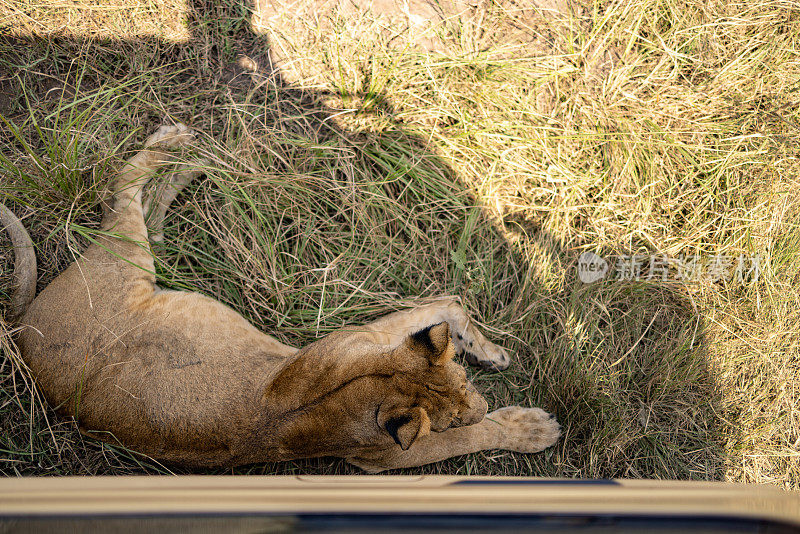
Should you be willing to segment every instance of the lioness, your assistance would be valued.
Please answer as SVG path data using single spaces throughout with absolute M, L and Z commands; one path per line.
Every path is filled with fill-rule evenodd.
M 113 183 L 113 207 L 103 219 L 103 236 L 35 298 L 36 262 L 30 238 L 15 215 L 0 204 L 0 216 L 15 245 L 17 289 L 12 299 L 12 313 L 21 317 L 19 341 L 23 356 L 50 404 L 66 415 L 75 416 L 83 432 L 101 440 L 118 443 L 159 460 L 189 466 L 225 466 L 323 456 L 338 456 L 370 472 L 420 465 L 489 448 L 536 453 L 555 443 L 561 432 L 555 418 L 539 408 L 505 407 L 487 414 L 487 403 L 466 378 L 465 369 L 452 360 L 457 351 L 473 363 L 502 370 L 509 365 L 508 352 L 485 339 L 455 300 L 444 300 L 387 316 L 364 326 L 341 329 L 298 350 L 257 330 L 234 310 L 202 294 L 161 289 L 157 286 L 142 206 L 142 189 L 154 172 L 170 158 L 162 149 L 190 144 L 195 137 L 185 125 L 162 126 L 146 140 L 145 148 L 128 160 Z M 171 186 L 154 207 L 157 229 L 168 205 L 200 170 L 187 170 L 174 176 Z M 158 231 L 150 239 L 161 239 Z

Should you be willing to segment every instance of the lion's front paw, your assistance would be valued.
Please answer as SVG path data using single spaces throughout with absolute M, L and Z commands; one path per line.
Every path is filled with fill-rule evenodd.
M 539 408 L 527 408 L 516 406 L 510 406 L 499 409 L 487 414 L 486 419 L 492 421 L 501 426 L 499 430 L 500 436 L 500 448 L 519 452 L 532 453 L 541 451 L 555 444 L 561 434 L 561 428 L 554 415 L 550 414 Z
M 195 140 L 195 135 L 193 131 L 183 123 L 179 123 L 175 125 L 162 125 L 154 133 L 149 136 L 145 142 L 145 147 L 162 147 L 167 148 L 185 146 L 189 145 Z
M 507 369 L 510 364 L 510 357 L 507 351 L 503 348 L 489 341 L 485 341 L 479 345 L 470 343 L 469 346 L 463 349 L 464 356 L 469 364 L 481 367 L 486 370 L 497 371 L 501 371 Z

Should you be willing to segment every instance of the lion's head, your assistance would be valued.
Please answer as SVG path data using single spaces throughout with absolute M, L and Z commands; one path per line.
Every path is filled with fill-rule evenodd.
M 403 343 L 392 351 L 391 358 L 402 368 L 402 372 L 394 373 L 386 385 L 386 400 L 381 404 L 377 413 L 377 424 L 384 430 L 404 449 L 408 449 L 415 440 L 433 431 L 440 432 L 449 428 L 477 423 L 483 419 L 487 410 L 487 403 L 467 379 L 465 369 L 453 361 L 454 351 L 448 324 L 443 322 L 408 336 Z
M 482 420 L 487 411 L 487 403 L 467 379 L 465 369 L 454 361 L 454 348 L 447 322 L 443 322 L 409 335 L 396 348 L 376 344 L 370 332 L 338 331 L 303 348 L 292 361 L 281 370 L 265 391 L 266 410 L 265 417 L 271 427 L 278 420 L 283 427 L 271 429 L 281 436 L 281 446 L 308 456 L 335 454 L 339 451 L 389 446 L 396 443 L 406 450 L 417 440 L 432 432 L 440 432 L 452 427 L 473 424 Z

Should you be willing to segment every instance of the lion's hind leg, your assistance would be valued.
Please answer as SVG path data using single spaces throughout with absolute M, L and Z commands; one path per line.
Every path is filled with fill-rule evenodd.
M 88 249 L 84 256 L 101 265 L 116 264 L 116 272 L 129 282 L 144 283 L 135 294 L 142 296 L 148 295 L 155 287 L 155 270 L 153 258 L 148 243 L 148 234 L 143 215 L 142 198 L 142 189 L 160 167 L 171 162 L 170 155 L 162 149 L 186 146 L 193 142 L 194 134 L 188 127 L 182 124 L 162 126 L 147 138 L 144 148 L 128 159 L 111 183 L 113 198 L 111 210 L 104 216 L 102 226 L 103 234 L 99 235 L 95 244 Z
M 170 162 L 170 156 L 158 148 L 168 148 L 186 146 L 194 140 L 194 133 L 182 123 L 173 126 L 163 125 L 145 141 L 145 147 L 128 160 L 116 176 L 112 185 L 113 203 L 111 212 L 104 218 L 103 225 L 104 229 L 134 241 L 147 242 L 147 232 L 144 222 L 142 202 L 142 189 L 160 167 Z
M 209 163 L 206 159 L 202 158 L 193 163 L 179 164 L 179 168 L 170 174 L 164 184 L 151 184 L 152 188 L 146 192 L 143 201 L 143 210 L 149 230 L 149 238 L 151 242 L 163 242 L 164 234 L 163 227 L 167 211 L 172 203 L 184 188 L 188 186 L 193 180 L 202 175 Z

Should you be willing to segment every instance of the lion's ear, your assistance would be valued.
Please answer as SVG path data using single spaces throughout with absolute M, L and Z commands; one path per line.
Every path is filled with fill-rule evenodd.
M 455 353 L 449 330 L 449 325 L 446 321 L 428 327 L 410 335 L 409 339 L 412 343 L 422 347 L 429 353 L 429 360 L 432 365 L 442 365 L 448 360 L 453 358 Z
M 379 421 L 382 427 L 391 435 L 395 442 L 401 446 L 402 450 L 407 450 L 416 440 L 429 434 L 430 432 L 430 420 L 426 411 L 422 408 L 417 406 L 413 408 L 389 410 L 384 414 L 380 414 L 383 421 Z

